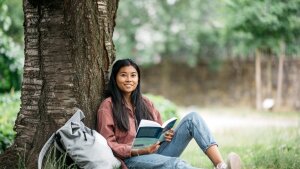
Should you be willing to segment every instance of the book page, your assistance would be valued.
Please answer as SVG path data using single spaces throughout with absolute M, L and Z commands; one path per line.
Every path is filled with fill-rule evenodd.
M 151 128 L 151 126 L 154 127 L 160 127 L 161 129 L 161 125 L 158 123 L 154 121 L 142 119 L 139 126 L 140 127 L 150 126 Z

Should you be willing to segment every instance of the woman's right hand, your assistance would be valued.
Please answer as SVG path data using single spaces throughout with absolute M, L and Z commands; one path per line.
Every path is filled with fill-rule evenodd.
M 158 149 L 160 147 L 159 142 L 157 143 L 152 145 L 146 148 L 147 149 L 149 150 L 147 150 L 148 154 L 150 154 L 155 153 Z
M 155 153 L 158 149 L 160 147 L 159 142 L 157 143 L 152 145 L 148 147 L 146 147 L 142 149 L 132 149 L 131 151 L 131 155 L 133 156 L 137 156 L 142 155 Z

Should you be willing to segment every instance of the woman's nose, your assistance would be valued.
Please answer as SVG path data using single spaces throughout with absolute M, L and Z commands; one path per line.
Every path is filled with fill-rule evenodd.
M 126 79 L 126 81 L 131 81 L 131 77 L 129 76 L 127 76 Z

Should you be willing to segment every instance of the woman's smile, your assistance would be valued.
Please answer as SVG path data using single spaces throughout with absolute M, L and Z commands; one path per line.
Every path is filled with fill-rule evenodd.
M 117 85 L 121 91 L 125 94 L 129 94 L 130 95 L 136 88 L 138 84 L 138 74 L 136 69 L 132 66 L 124 66 L 126 67 L 122 67 L 117 74 L 116 80 L 117 84 Z

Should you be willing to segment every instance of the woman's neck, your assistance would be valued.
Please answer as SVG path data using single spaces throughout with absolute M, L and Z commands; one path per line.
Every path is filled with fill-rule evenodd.
M 124 95 L 123 97 L 126 105 L 131 106 L 131 99 L 130 95 Z

